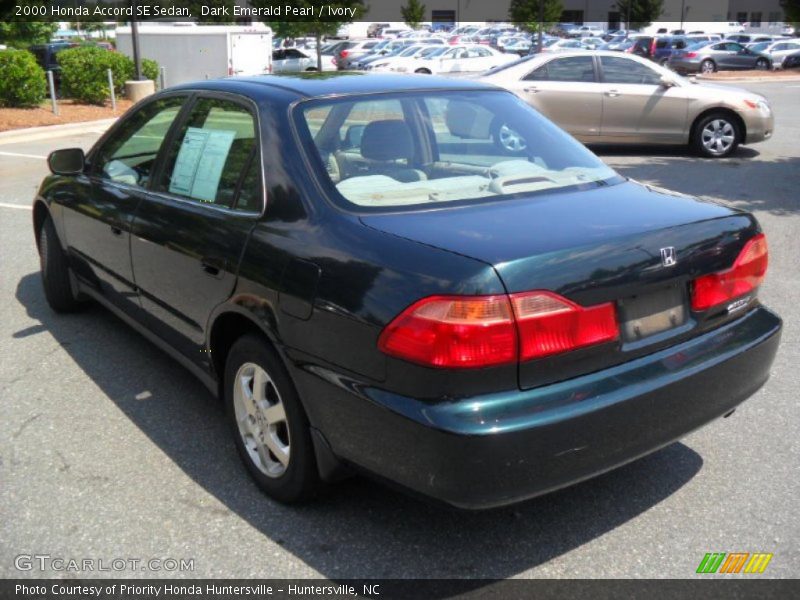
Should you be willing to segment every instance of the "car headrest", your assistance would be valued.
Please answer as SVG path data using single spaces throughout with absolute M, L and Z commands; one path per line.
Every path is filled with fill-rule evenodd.
M 413 158 L 414 148 L 411 132 L 404 120 L 380 120 L 371 122 L 365 126 L 361 139 L 361 153 L 363 157 L 371 160 L 384 161 Z
M 451 134 L 460 138 L 483 139 L 490 137 L 490 132 L 492 113 L 486 110 L 479 113 L 478 109 L 473 103 L 454 100 L 449 102 L 446 110 L 445 117 L 446 126 Z

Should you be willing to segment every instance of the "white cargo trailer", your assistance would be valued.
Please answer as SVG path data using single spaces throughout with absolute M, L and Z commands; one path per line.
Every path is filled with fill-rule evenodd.
M 154 60 L 165 69 L 166 86 L 187 82 L 236 75 L 257 75 L 271 72 L 272 48 L 272 31 L 262 24 L 248 26 L 169 25 L 139 25 L 139 45 L 141 57 Z M 131 27 L 117 28 L 116 38 L 118 51 L 133 57 Z

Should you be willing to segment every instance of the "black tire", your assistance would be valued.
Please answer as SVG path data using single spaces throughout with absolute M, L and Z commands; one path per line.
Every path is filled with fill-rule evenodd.
M 321 486 L 308 420 L 293 384 L 281 360 L 274 350 L 262 337 L 247 333 L 235 342 L 227 357 L 224 378 L 224 395 L 227 414 L 238 452 L 248 471 L 258 485 L 267 495 L 283 503 L 292 503 L 307 499 L 315 494 Z M 262 471 L 251 456 L 237 421 L 235 401 L 235 388 L 239 383 L 236 373 L 248 363 L 255 364 L 266 371 L 278 393 L 284 407 L 290 447 L 288 464 L 280 476 L 269 476 Z
M 53 223 L 49 215 L 45 220 L 40 231 L 39 240 L 40 267 L 45 297 L 49 305 L 55 312 L 62 313 L 74 312 L 80 308 L 82 303 L 76 298 L 73 292 L 70 280 L 70 273 L 67 256 L 61 245 Z
M 691 146 L 699 155 L 709 158 L 721 158 L 726 157 L 734 152 L 742 140 L 742 135 L 740 127 L 737 121 L 730 114 L 723 112 L 715 112 L 707 115 L 698 121 L 693 128 L 692 133 Z M 730 126 L 733 132 L 733 143 L 722 152 L 714 152 L 704 144 L 703 133 L 707 126 L 714 121 L 721 121 Z
M 756 62 L 755 64 L 755 68 L 759 70 L 768 70 L 770 66 L 769 62 L 767 59 L 763 58 L 759 58 Z
M 713 60 L 706 59 L 701 62 L 700 67 L 700 73 L 709 73 L 717 71 L 717 67 Z
M 431 74 L 431 71 L 425 68 L 420 68 L 415 71 L 415 73 L 420 74 Z

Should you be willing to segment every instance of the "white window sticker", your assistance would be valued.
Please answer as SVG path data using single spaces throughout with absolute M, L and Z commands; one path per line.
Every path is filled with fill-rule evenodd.
M 202 201 L 211 202 L 215 201 L 222 172 L 235 137 L 236 132 L 231 130 L 208 130 L 200 128 L 189 127 L 183 140 L 175 165 L 169 188 L 170 192 L 187 196 Z

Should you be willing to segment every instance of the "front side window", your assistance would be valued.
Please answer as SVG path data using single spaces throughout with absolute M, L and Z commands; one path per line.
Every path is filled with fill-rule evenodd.
M 167 155 L 163 181 L 159 185 L 160 191 L 180 196 L 203 203 L 209 203 L 226 207 L 233 207 L 238 186 L 244 172 L 258 152 L 255 118 L 250 110 L 243 105 L 231 100 L 215 98 L 201 98 L 193 106 L 186 120 L 181 126 Z
M 624 58 L 601 56 L 601 62 L 604 82 L 608 83 L 623 84 L 633 84 L 656 85 L 660 83 L 661 76 L 651 68 L 636 61 Z
M 95 176 L 115 182 L 144 188 L 148 186 L 159 150 L 170 128 L 186 100 L 186 96 L 174 96 L 151 102 L 130 116 L 100 149 L 93 161 L 93 172 Z
M 377 211 L 455 202 L 472 202 L 551 190 L 607 185 L 620 180 L 614 171 L 605 165 L 584 147 L 512 94 L 498 91 L 447 92 L 407 92 L 397 95 L 382 95 L 309 100 L 296 106 L 294 114 L 302 140 L 301 144 L 321 180 L 330 186 L 334 200 L 351 210 Z

